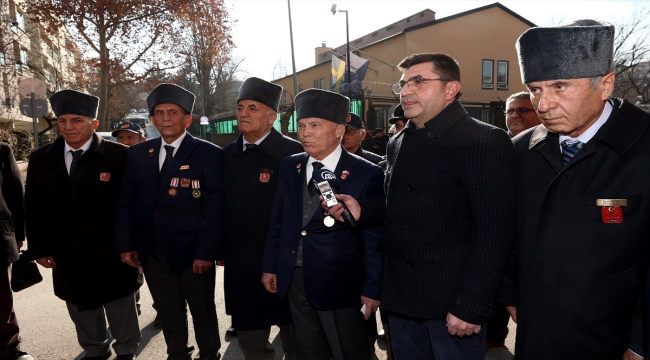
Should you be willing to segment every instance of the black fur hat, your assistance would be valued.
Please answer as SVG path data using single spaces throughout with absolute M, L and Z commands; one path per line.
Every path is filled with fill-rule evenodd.
M 50 96 L 49 101 L 53 111 L 57 117 L 66 114 L 73 114 L 87 116 L 96 119 L 99 101 L 98 97 L 77 91 L 73 90 L 61 90 Z
M 567 25 L 554 27 L 537 27 L 529 29 L 520 36 L 516 43 L 522 80 L 525 83 L 550 80 L 584 78 L 601 76 L 613 71 L 614 67 L 613 58 L 613 46 L 615 31 L 614 25 L 603 21 L 593 20 L 578 20 Z
M 150 115 L 153 116 L 153 111 L 156 105 L 165 103 L 169 103 L 177 105 L 184 109 L 188 114 L 192 114 L 195 99 L 195 95 L 189 91 L 177 85 L 167 83 L 163 83 L 154 88 L 147 98 L 147 103 Z
M 325 90 L 312 88 L 304 91 L 296 95 L 295 101 L 297 116 L 297 120 L 313 117 L 328 120 L 338 124 L 346 124 L 349 111 L 349 98 L 340 94 Z
M 237 103 L 241 100 L 251 100 L 259 102 L 267 106 L 277 112 L 279 107 L 281 96 L 283 90 L 282 86 L 275 84 L 269 82 L 252 76 L 243 82 L 240 88 Z

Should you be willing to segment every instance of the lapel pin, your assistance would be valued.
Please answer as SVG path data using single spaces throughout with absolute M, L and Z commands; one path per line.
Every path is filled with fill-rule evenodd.
M 149 148 L 150 157 L 153 156 L 154 150 L 152 147 L 150 150 Z
M 344 170 L 341 175 L 341 179 L 346 179 L 349 174 L 350 174 L 349 171 L 345 170 Z
M 301 163 L 298 163 L 296 167 L 299 174 L 300 174 L 301 170 Z

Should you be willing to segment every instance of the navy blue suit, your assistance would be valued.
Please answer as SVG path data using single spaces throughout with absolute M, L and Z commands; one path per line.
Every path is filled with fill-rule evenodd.
M 337 222 L 331 228 L 324 225 L 324 212 L 319 208 L 306 226 L 302 227 L 302 196 L 305 183 L 305 169 L 309 156 L 304 152 L 284 159 L 281 165 L 279 185 L 274 203 L 265 252 L 263 272 L 276 274 L 278 294 L 281 298 L 285 297 L 291 284 L 297 252 L 301 237 L 303 241 L 304 271 L 304 281 L 305 291 L 310 302 L 317 310 L 332 310 L 355 307 L 361 307 L 360 295 L 373 299 L 380 299 L 380 281 L 383 262 L 383 255 L 377 249 L 382 237 L 382 226 L 353 232 L 345 224 Z M 383 172 L 379 167 L 343 149 L 339 162 L 334 172 L 340 184 L 339 193 L 351 195 L 356 199 L 375 199 L 383 197 Z M 350 172 L 345 178 L 341 176 L 343 171 Z
M 222 231 L 223 204 L 222 151 L 219 147 L 200 139 L 195 138 L 188 133 L 185 137 L 169 165 L 163 179 L 159 181 L 159 153 L 161 145 L 160 138 L 130 146 L 126 168 L 121 187 L 118 208 L 116 241 L 118 253 L 137 251 L 141 263 L 145 264 L 155 243 L 159 248 L 165 260 L 174 268 L 181 269 L 191 267 L 195 259 L 210 261 L 217 261 L 217 251 Z M 179 185 L 175 196 L 169 196 L 170 183 L 173 177 L 199 180 L 201 196 L 197 198 L 192 196 L 192 186 L 184 187 Z
M 216 270 L 214 266 L 199 273 L 192 269 L 195 259 L 214 263 L 217 259 L 222 230 L 224 201 L 223 192 L 222 150 L 215 145 L 186 134 L 165 171 L 162 180 L 159 174 L 159 153 L 162 145 L 160 138 L 137 144 L 129 148 L 127 163 L 121 186 L 116 225 L 116 247 L 118 253 L 137 251 L 141 263 L 160 318 L 170 360 L 190 360 L 194 348 L 188 346 L 187 305 L 192 313 L 196 340 L 202 359 L 217 360 L 220 346 L 216 308 L 214 300 Z M 172 184 L 174 177 L 179 181 Z

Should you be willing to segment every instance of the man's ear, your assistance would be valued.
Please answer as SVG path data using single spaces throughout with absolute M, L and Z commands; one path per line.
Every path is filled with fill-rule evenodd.
M 605 101 L 606 100 L 611 96 L 614 90 L 615 80 L 615 74 L 611 72 L 603 76 L 598 85 L 598 88 L 601 89 L 601 100 Z
M 450 102 L 454 100 L 455 100 L 456 96 L 460 91 L 461 90 L 461 86 L 460 82 L 456 81 L 451 81 L 446 84 L 444 91 L 445 89 L 445 100 Z
M 99 124 L 99 120 L 95 119 L 92 120 L 93 129 L 96 130 L 98 128 Z
M 185 124 L 186 126 L 185 125 L 186 129 L 187 127 L 188 129 L 192 122 L 192 115 L 190 114 L 186 114 L 185 117 Z

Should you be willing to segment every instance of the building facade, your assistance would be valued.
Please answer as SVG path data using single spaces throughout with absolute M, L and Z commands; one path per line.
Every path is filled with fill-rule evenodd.
M 33 131 L 32 119 L 21 114 L 19 107 L 20 102 L 23 98 L 18 91 L 18 86 L 22 79 L 38 78 L 46 84 L 47 90 L 46 97 L 59 90 L 66 88 L 79 88 L 78 84 L 83 84 L 84 66 L 81 55 L 77 49 L 68 30 L 64 27 L 51 34 L 46 32 L 42 25 L 38 22 L 24 10 L 25 0 L 0 0 L 0 127 L 21 129 L 28 131 Z M 40 118 L 38 122 L 39 131 L 46 129 L 48 125 L 44 118 Z M 53 118 L 51 113 L 44 117 Z

